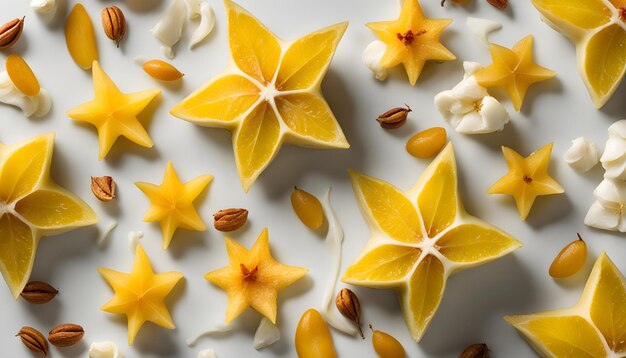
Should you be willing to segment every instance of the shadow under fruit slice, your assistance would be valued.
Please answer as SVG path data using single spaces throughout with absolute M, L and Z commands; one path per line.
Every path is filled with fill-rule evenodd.
M 378 179 L 354 172 L 350 173 L 356 198 L 371 230 L 371 237 L 362 253 L 347 269 L 342 279 L 345 283 L 374 288 L 393 288 L 398 292 L 406 324 L 415 340 L 420 340 L 434 316 L 441 301 L 448 276 L 457 271 L 489 262 L 507 254 L 520 247 L 521 243 L 502 231 L 465 213 L 458 194 L 456 164 L 452 145 L 448 144 L 422 175 L 415 185 L 407 192 L 402 192 L 390 184 Z
M 225 0 L 228 19 L 228 37 L 232 62 L 225 72 L 172 108 L 170 113 L 179 118 L 202 126 L 228 129 L 233 133 L 233 148 L 238 172 L 244 191 L 248 191 L 252 184 L 271 162 L 285 142 L 308 147 L 327 148 L 347 148 L 349 145 L 336 119 L 322 95 L 320 87 L 338 44 L 347 27 L 347 23 L 342 23 L 325 28 L 304 36 L 293 42 L 283 41 L 277 37 L 247 11 L 230 0 Z
M 35 137 L 30 140 L 10 145 L 0 145 L 0 239 L 0 270 L 15 299 L 19 296 L 29 279 L 31 272 L 39 239 L 44 236 L 49 236 L 65 232 L 80 227 L 95 224 L 98 220 L 96 215 L 88 205 L 76 196 L 54 183 L 49 175 L 54 142 L 54 134 L 50 133 Z

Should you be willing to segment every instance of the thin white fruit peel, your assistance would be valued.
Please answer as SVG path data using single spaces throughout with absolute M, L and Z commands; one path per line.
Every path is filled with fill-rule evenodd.
M 11 80 L 7 72 L 5 71 L 0 73 L 0 103 L 2 103 L 16 107 L 20 109 L 26 117 L 42 117 L 49 113 L 52 104 L 50 95 L 47 90 L 41 87 L 39 94 L 32 96 L 27 96 L 18 89 Z
M 472 17 L 467 17 L 466 24 L 472 34 L 486 47 L 488 47 L 490 43 L 488 37 L 491 32 L 498 30 L 502 28 L 502 24 L 491 20 Z
M 321 202 L 326 217 L 328 222 L 328 232 L 325 240 L 330 259 L 330 275 L 327 287 L 322 300 L 322 305 L 321 314 L 329 325 L 336 329 L 349 335 L 358 336 L 358 329 L 352 322 L 339 313 L 334 304 L 336 293 L 336 288 L 342 261 L 342 246 L 344 238 L 344 232 L 342 227 L 331 204 L 330 196 L 331 192 L 331 188 L 329 188 Z
M 216 18 L 212 6 L 206 2 L 203 2 L 200 7 L 200 23 L 196 29 L 193 33 L 190 42 L 190 49 L 194 47 L 204 40 L 212 31 L 215 25 Z
M 584 137 L 580 137 L 573 140 L 571 145 L 564 155 L 564 160 L 569 166 L 578 171 L 582 172 L 586 172 L 596 166 L 599 161 L 600 155 L 598 149 L 592 141 Z
M 504 126 L 510 121 L 510 117 L 507 111 L 502 104 L 488 94 L 486 89 L 478 84 L 473 75 L 483 67 L 479 63 L 466 61 L 463 64 L 465 72 L 463 80 L 456 85 L 453 89 L 441 92 L 435 96 L 434 101 L 436 106 L 446 121 L 449 121 L 453 128 L 458 132 L 464 134 L 477 134 L 490 133 L 503 130 Z
M 133 254 L 136 252 L 137 246 L 141 243 L 139 242 L 143 239 L 144 235 L 142 231 L 131 231 L 128 233 L 128 237 L 129 247 L 130 249 Z
M 190 49 L 194 47 L 204 40 L 213 29 L 215 24 L 215 15 L 213 10 L 208 2 L 202 2 L 198 0 L 172 0 L 159 21 L 151 30 L 153 34 L 162 44 L 161 49 L 165 57 L 172 60 L 175 56 L 173 48 L 181 39 L 186 22 L 195 19 L 200 18 L 200 23 L 193 33 L 190 42 Z
M 187 340 L 186 343 L 189 347 L 193 347 L 201 337 L 208 336 L 226 333 L 230 332 L 234 329 L 233 325 L 229 324 L 218 324 L 214 326 L 201 332 L 196 336 Z
M 217 358 L 217 356 L 214 350 L 215 349 L 205 349 L 199 352 L 198 353 L 197 358 Z
M 56 11 L 57 5 L 57 1 L 55 0 L 30 0 L 29 5 L 32 9 L 38 13 L 45 15 L 52 15 Z
M 585 218 L 584 223 L 589 226 L 604 230 L 626 232 L 626 202 L 626 182 L 620 180 L 604 179 L 594 191 L 594 196 L 597 200 L 592 205 Z
M 118 224 L 117 221 L 112 221 L 107 225 L 102 228 L 99 229 L 99 236 L 97 242 L 97 246 L 101 248 L 105 246 L 109 239 L 111 235 L 110 235 L 112 231 L 116 228 Z
M 108 341 L 101 342 L 96 342 L 92 343 L 89 349 L 88 356 L 90 358 L 123 358 L 123 355 L 119 351 L 117 346 L 114 342 Z
M 387 49 L 387 45 L 383 41 L 377 40 L 372 42 L 367 46 L 362 55 L 362 60 L 366 67 L 373 73 L 374 77 L 378 80 L 383 81 L 387 78 L 388 74 L 388 70 L 386 68 L 382 67 L 380 63 Z
M 600 160 L 605 170 L 605 178 L 621 180 L 626 180 L 626 120 L 620 120 L 609 127 L 608 131 L 609 137 L 605 147 L 604 152 Z
M 277 342 L 281 338 L 281 334 L 279 328 L 268 319 L 265 317 L 263 317 L 255 333 L 253 341 L 253 347 L 257 350 L 267 347 Z
M 159 22 L 153 27 L 151 31 L 156 38 L 162 43 L 161 49 L 165 57 L 172 59 L 175 57 L 172 47 L 180 40 L 186 19 L 188 16 L 188 7 L 184 1 L 185 0 L 172 0 Z

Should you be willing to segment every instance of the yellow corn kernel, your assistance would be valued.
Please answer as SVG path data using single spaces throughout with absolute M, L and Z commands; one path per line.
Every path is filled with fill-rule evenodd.
M 377 330 L 373 330 L 372 326 L 370 324 L 370 328 L 373 332 L 372 338 L 372 342 L 374 349 L 380 358 L 402 358 L 406 357 L 406 353 L 403 347 L 399 341 L 392 336 L 386 333 Z
M 297 215 L 304 224 L 311 229 L 318 229 L 324 222 L 324 213 L 320 202 L 316 197 L 309 193 L 296 187 L 291 196 L 292 207 Z
M 159 60 L 152 60 L 144 63 L 142 67 L 145 72 L 155 79 L 162 81 L 174 81 L 181 78 L 185 75 L 180 72 L 177 68 L 170 64 L 166 62 Z
M 412 155 L 418 158 L 430 158 L 440 152 L 447 142 L 446 130 L 441 127 L 433 127 L 420 132 L 411 137 L 406 144 L 406 150 Z
M 297 354 L 299 358 L 335 358 L 336 354 L 330 331 L 325 321 L 319 312 L 314 309 L 308 309 L 302 316 L 298 324 L 295 335 L 295 343 Z
M 74 61 L 82 68 L 86 70 L 91 69 L 93 62 L 98 60 L 98 53 L 93 25 L 89 16 L 82 4 L 76 3 L 67 19 L 65 26 L 65 32 L 66 44 L 69 52 Z
M 7 56 L 6 63 L 6 68 L 8 75 L 13 83 L 17 88 L 20 91 L 27 96 L 35 96 L 39 94 L 40 90 L 40 84 L 32 70 L 26 62 L 21 56 L 14 54 Z
M 554 260 L 549 269 L 549 275 L 554 278 L 563 278 L 571 276 L 578 272 L 585 264 L 587 257 L 587 249 L 586 244 L 582 239 L 582 237 L 578 234 L 579 239 L 570 243 L 561 250 Z

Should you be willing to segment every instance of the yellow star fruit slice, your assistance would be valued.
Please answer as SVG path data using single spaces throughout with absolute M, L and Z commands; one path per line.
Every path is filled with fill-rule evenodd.
M 225 321 L 229 323 L 240 315 L 246 308 L 251 307 L 274 323 L 276 322 L 277 310 L 277 300 L 278 292 L 292 284 L 304 276 L 309 271 L 304 268 L 284 265 L 276 261 L 270 253 L 268 230 L 264 229 L 251 249 L 249 250 L 230 238 L 226 238 L 225 242 L 230 264 L 223 268 L 208 273 L 203 277 L 210 282 L 225 290 L 228 295 L 228 303 Z
M 458 195 L 456 165 L 452 144 L 448 145 L 424 172 L 417 182 L 408 192 L 404 192 L 384 181 L 354 172 L 349 172 L 358 203 L 371 231 L 370 239 L 360 255 L 347 269 L 342 279 L 345 283 L 374 288 L 392 288 L 398 292 L 405 320 L 411 334 L 416 341 L 420 340 L 434 316 L 441 301 L 448 276 L 457 271 L 489 262 L 507 254 L 520 247 L 521 243 L 502 231 L 466 213 L 463 208 Z
M 97 128 L 99 140 L 99 150 L 98 157 L 100 161 L 106 157 L 112 147 L 120 136 L 124 136 L 131 141 L 141 146 L 149 148 L 153 146 L 152 140 L 137 118 L 160 92 L 157 88 L 128 94 L 122 93 L 100 66 L 97 61 L 94 61 L 92 69 L 95 97 L 92 101 L 83 104 L 68 111 L 67 115 L 76 121 L 91 124 Z
M 54 134 L 50 133 L 35 137 L 29 140 L 11 145 L 0 145 L 0 270 L 13 296 L 17 298 L 29 280 L 38 244 L 41 237 L 59 234 L 76 228 L 95 224 L 98 220 L 96 215 L 88 205 L 73 194 L 54 183 L 50 177 L 50 170 L 54 141 Z
M 550 143 L 525 158 L 510 148 L 502 147 L 504 157 L 509 168 L 509 172 L 490 187 L 487 192 L 490 194 L 507 194 L 513 196 L 515 200 L 519 215 L 522 220 L 526 219 L 537 197 L 563 193 L 564 189 L 550 176 L 548 172 L 553 143 Z
M 517 112 L 521 110 L 527 90 L 533 84 L 555 77 L 556 73 L 546 68 L 534 64 L 532 48 L 533 42 L 533 38 L 530 34 L 514 45 L 511 49 L 495 44 L 490 44 L 489 49 L 493 62 L 493 64 L 474 73 L 477 82 L 482 86 L 487 87 L 502 87 L 507 91 Z
M 172 115 L 201 126 L 229 129 L 233 135 L 233 150 L 238 171 L 243 188 L 247 191 L 260 174 L 265 170 L 285 142 L 303 146 L 321 148 L 347 148 L 349 145 L 335 117 L 322 95 L 320 87 L 339 42 L 347 27 L 347 23 L 342 23 L 319 30 L 292 42 L 284 41 L 278 38 L 243 8 L 229 0 L 225 1 L 228 18 L 228 37 L 232 62 L 223 74 L 189 96 L 170 110 Z
M 440 43 L 440 37 L 444 30 L 452 23 L 452 19 L 432 19 L 425 17 L 418 0 L 405 0 L 403 4 L 399 18 L 392 21 L 373 22 L 366 25 L 388 46 L 381 60 L 381 66 L 388 68 L 403 64 L 411 85 L 416 83 L 427 61 L 442 61 L 453 60 L 457 57 Z
M 541 14 L 548 24 L 569 38 L 576 47 L 579 72 L 596 107 L 601 108 L 608 101 L 619 86 L 626 71 L 626 2 L 619 0 L 610 1 L 598 0 L 532 0 L 533 4 Z
M 573 307 L 518 316 L 506 316 L 505 320 L 514 327 L 542 357 L 593 357 L 603 358 L 624 356 L 626 352 L 626 280 L 606 254 L 602 253 L 596 262 L 585 287 L 580 300 Z
M 168 329 L 174 329 L 175 326 L 164 300 L 171 292 L 179 281 L 184 278 L 181 272 L 170 272 L 155 274 L 152 268 L 148 257 L 141 246 L 137 246 L 134 262 L 130 273 L 125 273 L 101 267 L 98 271 L 113 289 L 115 293 L 114 297 L 100 308 L 109 313 L 126 315 L 128 322 L 128 339 L 129 345 L 133 344 L 138 332 L 145 322 L 150 322 Z
M 151 203 L 150 207 L 144 216 L 144 221 L 148 222 L 159 221 L 162 229 L 162 243 L 163 249 L 167 249 L 171 243 L 174 233 L 179 227 L 190 230 L 201 231 L 206 231 L 206 226 L 199 215 L 193 203 L 213 179 L 213 175 L 204 175 L 197 177 L 186 183 L 181 182 L 170 160 L 167 165 L 162 184 L 158 185 L 142 182 L 136 182 L 135 185 L 150 199 Z

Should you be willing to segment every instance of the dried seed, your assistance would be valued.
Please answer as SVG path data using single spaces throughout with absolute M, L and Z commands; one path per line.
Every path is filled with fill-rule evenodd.
M 46 357 L 48 353 L 48 343 L 42 333 L 37 330 L 33 328 L 28 326 L 23 326 L 20 330 L 16 336 L 19 337 L 25 346 L 32 351 L 37 353 L 41 353 Z
M 27 284 L 24 288 L 20 295 L 25 300 L 30 303 L 37 304 L 44 304 L 49 302 L 55 298 L 58 294 L 58 290 L 53 287 L 49 284 L 45 282 L 41 281 L 32 281 Z
M 52 344 L 57 347 L 69 347 L 79 343 L 82 339 L 84 335 L 84 329 L 80 325 L 74 324 L 63 324 L 56 327 L 49 332 L 48 341 Z
M 116 185 L 112 177 L 108 176 L 95 177 L 91 176 L 91 189 L 94 195 L 100 200 L 104 202 L 112 201 L 115 197 Z
M 240 228 L 244 225 L 247 220 L 248 214 L 248 210 L 240 208 L 233 208 L 221 210 L 214 214 L 214 226 L 216 230 L 224 232 L 228 232 L 236 230 Z
M 106 36 L 115 42 L 117 47 L 119 48 L 119 43 L 123 38 L 125 34 L 126 30 L 126 24 L 125 17 L 122 11 L 116 6 L 112 6 L 104 9 L 102 11 L 101 17 L 102 23 Z
M 406 106 L 407 107 L 397 107 L 389 110 L 382 114 L 378 116 L 376 120 L 378 121 L 382 128 L 389 129 L 393 129 L 398 128 L 405 124 L 407 120 L 408 113 L 412 111 L 410 107 Z
M 361 326 L 361 309 L 359 300 L 355 293 L 349 289 L 344 288 L 337 294 L 336 299 L 336 306 L 340 313 L 344 316 L 350 320 L 354 321 L 357 325 L 361 336 L 364 340 L 364 337 Z
M 498 9 L 502 10 L 507 8 L 508 6 L 508 0 L 486 0 L 488 3 Z
M 17 43 L 23 31 L 24 23 L 24 17 L 21 19 L 17 18 L 8 22 L 0 27 L 0 50 L 8 49 Z
M 461 353 L 459 358 L 488 358 L 489 356 L 489 349 L 486 343 L 480 343 L 478 344 L 473 344 L 469 346 Z

